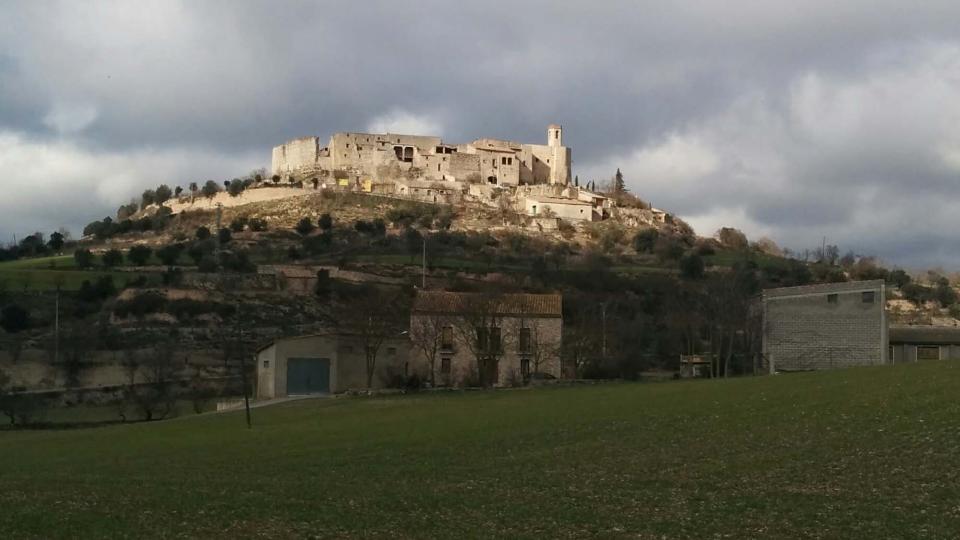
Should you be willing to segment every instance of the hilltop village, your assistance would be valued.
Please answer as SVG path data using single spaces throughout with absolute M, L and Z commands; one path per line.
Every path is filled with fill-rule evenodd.
M 493 207 L 503 207 L 536 219 L 538 227 L 556 228 L 558 220 L 581 221 L 601 221 L 609 218 L 615 203 L 607 196 L 580 186 L 578 180 L 571 177 L 571 149 L 563 144 L 563 128 L 552 123 L 546 130 L 546 144 L 533 144 L 490 138 L 477 139 L 469 143 L 450 144 L 435 136 L 356 133 L 335 133 L 323 147 L 319 137 L 302 137 L 272 148 L 272 174 L 288 181 L 300 181 L 321 189 L 334 187 L 368 193 L 403 197 L 426 202 L 458 205 L 472 202 Z M 666 219 L 666 212 L 647 208 L 653 218 L 662 222 Z

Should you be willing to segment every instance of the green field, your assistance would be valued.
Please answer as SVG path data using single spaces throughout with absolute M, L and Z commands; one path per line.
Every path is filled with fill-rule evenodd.
M 0 262 L 0 286 L 10 290 L 44 291 L 55 290 L 58 286 L 63 290 L 78 290 L 84 281 L 94 282 L 98 278 L 105 275 L 113 276 L 115 284 L 121 286 L 128 281 L 133 281 L 142 275 L 157 282 L 157 277 L 148 273 L 113 271 L 103 269 L 81 270 L 77 268 L 73 256 L 72 255 L 21 259 L 14 261 Z
M 960 531 L 960 363 L 938 363 L 718 381 L 610 385 L 404 397 L 300 401 L 254 410 L 254 430 L 245 430 L 242 413 L 195 416 L 163 422 L 66 431 L 0 432 L 0 538 L 196 537 L 209 538 L 423 537 L 838 538 L 957 538 Z

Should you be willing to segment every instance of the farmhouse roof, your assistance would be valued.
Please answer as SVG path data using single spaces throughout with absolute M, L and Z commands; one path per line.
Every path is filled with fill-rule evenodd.
M 526 197 L 530 200 L 546 204 L 563 204 L 581 206 L 593 206 L 588 202 L 577 199 L 573 199 L 540 195 L 533 195 Z
M 473 310 L 486 309 L 488 305 L 492 311 L 501 316 L 517 316 L 562 317 L 562 296 L 558 294 L 493 294 L 434 291 L 418 291 L 413 307 L 415 313 L 433 313 L 460 314 L 469 312 Z

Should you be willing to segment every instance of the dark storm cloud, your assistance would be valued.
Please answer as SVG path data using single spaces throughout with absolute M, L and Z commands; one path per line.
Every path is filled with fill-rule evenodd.
M 960 8 L 953 2 L 780 2 L 735 0 L 723 2 L 543 2 L 198 2 L 6 3 L 0 9 L 0 161 L 9 195 L 0 202 L 0 233 L 78 224 L 106 212 L 150 184 L 231 177 L 268 164 L 270 147 L 292 137 L 382 126 L 430 128 L 453 142 L 484 136 L 539 141 L 548 122 L 562 122 L 580 179 L 607 178 L 619 165 L 636 193 L 691 220 L 702 234 L 726 222 L 797 248 L 825 234 L 842 244 L 874 249 L 887 259 L 904 264 L 960 262 L 960 257 L 939 247 L 943 231 L 960 225 L 947 201 L 956 200 L 960 150 L 956 103 L 960 101 Z M 906 215 L 907 210 L 925 215 L 922 223 Z

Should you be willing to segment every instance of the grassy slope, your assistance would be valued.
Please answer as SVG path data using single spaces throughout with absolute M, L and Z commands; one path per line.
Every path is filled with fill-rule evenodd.
M 150 278 L 150 274 L 131 272 L 112 271 L 103 269 L 85 270 L 78 270 L 72 255 L 32 258 L 0 262 L 0 281 L 10 290 L 26 289 L 36 291 L 55 290 L 58 285 L 64 290 L 78 290 L 83 281 L 94 281 L 102 275 L 112 275 L 116 284 L 121 287 L 128 280 L 134 280 L 142 274 Z
M 254 410 L 255 430 L 244 430 L 242 413 L 187 418 L 168 422 L 64 432 L 9 432 L 0 435 L 0 535 L 7 538 L 132 536 L 273 537 L 337 536 L 420 537 L 580 537 L 590 535 L 644 537 L 707 537 L 952 538 L 960 534 L 960 406 L 956 398 L 960 364 L 942 363 L 722 381 L 589 387 L 392 398 L 309 401 Z

